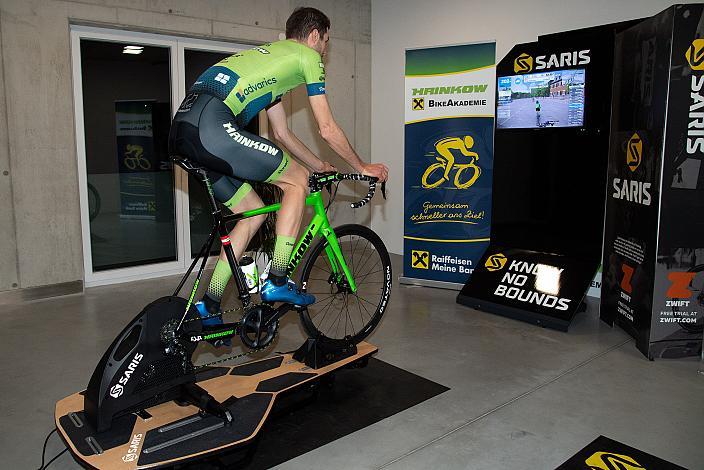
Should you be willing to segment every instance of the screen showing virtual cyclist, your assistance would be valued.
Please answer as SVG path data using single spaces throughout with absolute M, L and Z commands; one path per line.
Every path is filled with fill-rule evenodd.
M 388 177 L 388 168 L 383 164 L 369 164 L 362 161 L 333 117 L 325 93 L 325 73 L 323 61 L 328 46 L 330 22 L 325 14 L 315 8 L 297 8 L 286 21 L 286 39 L 233 54 L 210 67 L 193 84 L 175 116 L 169 138 L 170 154 L 186 157 L 205 167 L 211 180 L 215 197 L 233 212 L 241 212 L 263 207 L 263 202 L 246 181 L 256 181 L 274 184 L 283 190 L 281 208 L 277 214 L 275 247 L 269 275 L 260 292 L 262 300 L 268 302 L 285 302 L 303 306 L 315 303 L 315 297 L 299 290 L 287 276 L 287 268 L 301 223 L 308 187 L 309 169 L 319 172 L 336 170 L 331 164 L 320 160 L 288 127 L 286 115 L 281 100 L 283 94 L 300 85 L 306 85 L 310 104 L 321 138 L 357 172 L 384 180 Z M 221 313 L 220 302 L 226 285 L 233 276 L 225 255 L 222 249 L 206 294 L 195 306 L 202 317 Z M 235 256 L 239 259 L 266 216 L 262 215 L 239 221 L 229 235 Z M 243 128 L 261 109 L 266 109 L 271 129 L 280 146 Z M 223 323 L 220 315 L 203 321 L 210 325 Z

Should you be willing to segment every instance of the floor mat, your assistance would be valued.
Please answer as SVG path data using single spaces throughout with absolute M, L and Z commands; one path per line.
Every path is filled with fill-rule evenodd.
M 368 426 L 449 390 L 444 386 L 371 357 L 367 367 L 359 369 L 344 369 L 336 372 L 333 383 L 323 383 L 315 390 L 299 390 L 277 400 L 274 413 L 267 422 L 255 443 L 245 448 L 212 457 L 205 461 L 177 467 L 198 470 L 206 470 L 224 468 L 234 468 L 252 470 L 269 468 L 294 458 Z
M 631 470 L 646 469 L 669 470 L 686 470 L 685 468 L 666 461 L 650 454 L 606 437 L 600 436 L 555 470 Z

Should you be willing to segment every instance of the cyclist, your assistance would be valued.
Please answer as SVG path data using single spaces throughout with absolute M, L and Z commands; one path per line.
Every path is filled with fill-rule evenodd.
M 268 302 L 286 302 L 302 306 L 316 302 L 314 296 L 301 292 L 287 276 L 287 268 L 300 226 L 308 188 L 309 171 L 290 157 L 287 150 L 315 171 L 335 171 L 332 165 L 319 159 L 289 129 L 281 98 L 283 94 L 305 83 L 311 108 L 321 136 L 329 146 L 358 172 L 384 180 L 388 177 L 388 168 L 383 164 L 368 164 L 362 161 L 333 117 L 325 93 L 325 72 L 322 59 L 325 55 L 329 38 L 330 21 L 326 15 L 316 8 L 296 8 L 286 22 L 286 39 L 233 54 L 207 69 L 193 84 L 173 120 L 169 138 L 170 153 L 194 160 L 207 169 L 216 198 L 235 213 L 262 207 L 262 201 L 246 181 L 250 180 L 271 183 L 282 189 L 283 195 L 276 223 L 276 241 L 269 275 L 261 290 L 261 299 Z M 221 314 L 220 304 L 223 292 L 233 274 L 222 250 L 206 294 L 196 305 L 201 316 Z M 238 260 L 266 216 L 259 216 L 239 221 L 229 235 L 233 250 Z M 261 109 L 265 109 L 274 136 L 283 147 L 242 129 Z M 204 320 L 206 324 L 222 324 L 221 315 Z
M 463 155 L 470 158 L 470 163 L 473 164 L 479 157 L 477 153 L 470 150 L 474 145 L 474 141 L 472 137 L 468 135 L 463 138 L 457 137 L 450 137 L 439 140 L 435 145 L 436 151 L 445 159 L 446 163 L 443 179 L 449 181 L 449 175 L 455 164 L 455 158 L 451 150 L 458 150 Z

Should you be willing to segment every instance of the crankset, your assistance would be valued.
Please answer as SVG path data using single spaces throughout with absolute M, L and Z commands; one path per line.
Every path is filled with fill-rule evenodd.
M 268 304 L 259 304 L 253 306 L 248 309 L 242 318 L 239 331 L 240 339 L 245 346 L 251 349 L 259 349 L 264 348 L 272 342 L 278 329 L 278 311 Z

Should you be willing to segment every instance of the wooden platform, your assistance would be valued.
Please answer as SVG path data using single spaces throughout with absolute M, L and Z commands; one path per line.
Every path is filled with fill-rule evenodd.
M 195 406 L 180 406 L 173 402 L 164 403 L 147 409 L 142 412 L 117 418 L 109 431 L 96 434 L 83 415 L 83 394 L 78 392 L 56 403 L 55 418 L 57 429 L 75 458 L 85 465 L 103 470 L 156 468 L 203 457 L 208 454 L 248 443 L 257 435 L 267 418 L 279 394 L 315 380 L 331 372 L 365 358 L 376 352 L 378 348 L 364 341 L 357 345 L 357 354 L 316 370 L 293 359 L 291 354 L 280 355 L 232 367 L 209 368 L 198 374 L 198 384 L 219 401 L 228 407 L 234 418 L 234 424 L 226 427 L 221 419 L 211 416 L 201 416 Z

